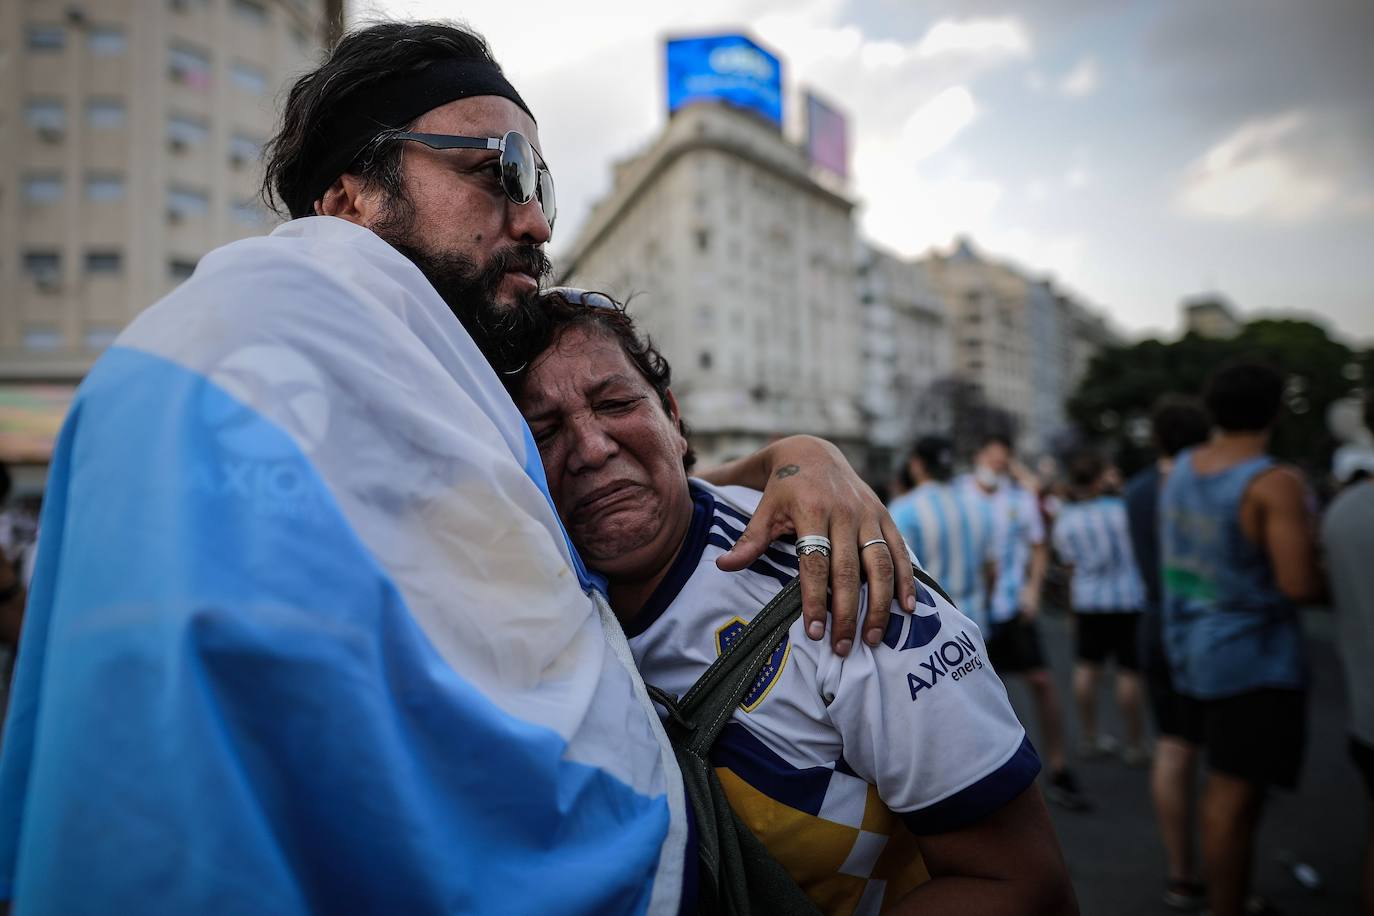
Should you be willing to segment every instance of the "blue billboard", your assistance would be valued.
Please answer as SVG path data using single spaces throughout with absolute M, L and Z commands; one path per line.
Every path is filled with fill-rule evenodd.
M 667 99 L 670 114 L 685 104 L 702 100 L 716 100 L 756 112 L 780 128 L 782 124 L 782 93 L 781 64 L 778 58 L 743 35 L 719 35 L 667 40 L 666 45 Z

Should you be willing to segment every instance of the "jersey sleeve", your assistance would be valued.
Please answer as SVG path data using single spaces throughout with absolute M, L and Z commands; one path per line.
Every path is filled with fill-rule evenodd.
M 828 715 L 843 739 L 842 766 L 875 785 L 882 800 L 917 835 L 941 833 L 968 827 L 1010 802 L 1034 782 L 1041 764 L 1010 704 L 1002 683 L 990 665 L 978 627 L 949 603 L 918 584 L 918 613 L 907 614 L 894 605 L 884 640 L 876 648 L 857 644 L 846 659 L 837 658 L 824 647 L 818 674 Z
M 1075 565 L 1076 559 L 1068 529 L 1071 522 L 1071 514 L 1067 512 L 1061 512 L 1054 526 L 1051 541 L 1054 550 L 1065 564 Z

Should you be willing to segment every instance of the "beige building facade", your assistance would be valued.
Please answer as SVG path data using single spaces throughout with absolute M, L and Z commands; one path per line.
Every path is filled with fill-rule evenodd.
M 340 0 L 8 0 L 0 5 L 0 383 L 75 383 L 130 319 L 189 275 L 200 257 L 219 244 L 267 231 L 274 222 L 257 198 L 261 147 L 273 130 L 276 99 L 287 82 L 313 64 L 341 18 Z
M 617 165 L 611 192 L 596 206 L 568 252 L 556 261 L 561 283 L 603 290 L 622 299 L 672 363 L 674 384 L 702 459 L 708 463 L 744 454 L 780 435 L 802 432 L 830 437 L 861 467 L 867 434 L 859 404 L 863 386 L 861 309 L 855 284 L 856 248 L 852 201 L 812 175 L 804 153 L 770 124 L 748 113 L 705 101 L 679 109 L 645 152 Z

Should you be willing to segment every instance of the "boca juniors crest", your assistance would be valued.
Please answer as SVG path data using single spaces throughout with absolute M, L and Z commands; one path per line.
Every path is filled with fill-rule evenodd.
M 757 708 L 780 677 L 790 652 L 790 636 L 785 634 L 783 639 L 764 665 L 755 682 L 742 699 L 740 706 L 745 712 L 750 712 Z M 738 617 L 734 618 L 716 631 L 715 641 L 718 655 L 723 654 L 734 642 L 745 629 L 747 622 Z

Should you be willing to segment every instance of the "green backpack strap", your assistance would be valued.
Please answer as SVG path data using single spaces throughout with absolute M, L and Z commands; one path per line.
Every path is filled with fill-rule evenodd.
M 674 746 L 696 822 L 702 878 L 700 911 L 727 916 L 766 916 L 770 914 L 820 914 L 817 908 L 734 812 L 709 760 L 710 749 L 801 611 L 800 583 L 794 579 L 763 608 L 679 701 L 662 691 L 650 686 L 651 696 L 669 712 L 666 728 Z

